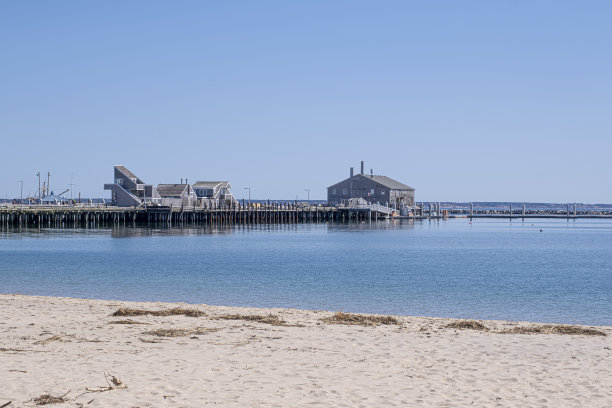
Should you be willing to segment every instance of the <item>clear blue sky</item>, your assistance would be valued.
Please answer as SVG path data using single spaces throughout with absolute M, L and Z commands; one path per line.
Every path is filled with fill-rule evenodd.
M 37 188 L 36 171 L 52 173 L 52 190 L 66 189 L 74 172 L 75 191 L 87 196 L 107 197 L 102 184 L 112 181 L 112 165 L 123 164 L 149 183 L 229 179 L 239 199 L 251 186 L 253 198 L 302 199 L 311 188 L 311 199 L 325 199 L 326 187 L 348 176 L 350 166 L 357 168 L 361 159 L 377 174 L 388 175 L 416 188 L 416 200 L 590 202 L 612 202 L 612 4 L 608 1 L 251 1 L 5 1 L 0 3 L 0 196 L 19 196 L 19 179 L 24 179 L 24 192 L 33 194 Z

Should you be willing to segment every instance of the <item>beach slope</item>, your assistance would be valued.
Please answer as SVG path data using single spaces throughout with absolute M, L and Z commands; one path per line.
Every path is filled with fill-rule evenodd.
M 0 406 L 12 401 L 11 407 L 28 407 L 55 401 L 62 407 L 198 407 L 202 406 L 251 407 L 327 406 L 342 407 L 409 406 L 453 407 L 458 406 L 612 407 L 612 327 L 569 327 L 498 321 L 463 322 L 458 320 L 415 317 L 368 317 L 288 309 L 262 309 L 180 304 L 127 302 L 13 295 L 0 295 Z

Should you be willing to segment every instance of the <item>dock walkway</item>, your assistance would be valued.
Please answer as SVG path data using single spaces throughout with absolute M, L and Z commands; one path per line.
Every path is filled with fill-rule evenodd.
M 386 213 L 370 209 L 364 211 L 344 210 L 333 207 L 311 206 L 300 206 L 289 204 L 272 204 L 268 205 L 238 205 L 226 208 L 174 207 L 126 208 L 112 207 L 28 206 L 14 206 L 0 207 L 0 228 L 17 227 L 37 227 L 58 228 L 75 227 L 88 228 L 122 226 L 191 225 L 207 226 L 278 224 L 287 224 L 376 220 L 388 217 Z
M 562 213 L 555 211 L 548 212 L 536 211 L 454 211 L 450 210 L 434 211 L 424 210 L 423 205 L 419 210 L 408 216 L 399 216 L 397 211 L 387 207 L 372 205 L 358 207 L 302 206 L 290 204 L 250 205 L 238 205 L 225 208 L 175 207 L 124 208 L 99 206 L 82 207 L 74 206 L 21 206 L 16 205 L 0 207 L 0 229 L 19 227 L 58 228 L 101 228 L 117 226 L 219 226 L 308 223 L 377 221 L 390 218 L 415 220 L 425 219 L 468 218 L 522 219 L 543 218 L 569 219 L 592 218 L 612 218 L 612 211 L 569 211 Z

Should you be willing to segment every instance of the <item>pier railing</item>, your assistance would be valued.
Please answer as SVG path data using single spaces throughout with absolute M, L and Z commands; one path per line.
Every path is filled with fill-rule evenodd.
M 359 204 L 354 204 L 346 208 L 353 210 L 368 210 L 382 214 L 388 215 L 392 215 L 398 211 L 395 209 L 377 204 L 369 203 L 365 204 L 361 204 L 357 203 Z
M 377 204 L 371 204 L 368 206 L 371 211 L 375 211 L 381 213 L 381 214 L 392 215 L 396 213 L 397 212 L 395 209 Z

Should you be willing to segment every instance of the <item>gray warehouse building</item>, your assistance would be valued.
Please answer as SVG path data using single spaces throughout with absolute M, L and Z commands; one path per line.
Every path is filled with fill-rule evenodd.
M 350 177 L 327 188 L 328 192 L 327 194 L 328 202 L 333 205 L 345 203 L 352 198 L 362 198 L 371 203 L 378 203 L 386 206 L 398 208 L 405 206 L 413 207 L 414 203 L 414 193 L 415 189 L 391 178 L 382 175 L 364 174 L 364 163 L 362 160 L 361 165 L 361 172 L 355 175 L 352 166 L 350 169 Z

